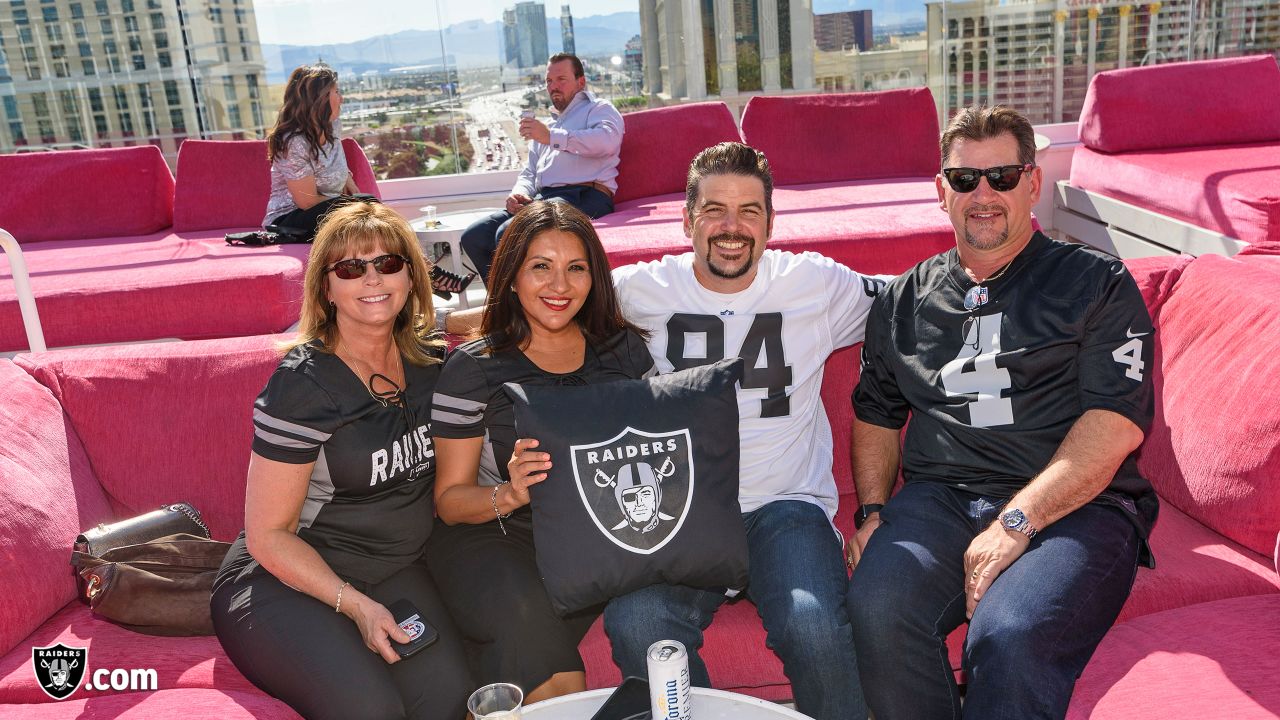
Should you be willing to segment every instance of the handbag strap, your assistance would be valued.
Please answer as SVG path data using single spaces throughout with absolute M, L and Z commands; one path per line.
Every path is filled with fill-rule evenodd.
M 208 527 L 197 510 L 188 503 L 182 502 L 168 506 L 169 510 L 180 512 L 185 515 L 196 524 L 205 532 L 206 536 L 210 536 L 211 534 Z

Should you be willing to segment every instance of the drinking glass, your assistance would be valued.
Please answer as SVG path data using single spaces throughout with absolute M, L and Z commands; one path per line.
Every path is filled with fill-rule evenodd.
M 468 698 L 467 707 L 476 720 L 522 720 L 523 691 L 517 686 L 509 683 L 495 683 L 479 688 Z

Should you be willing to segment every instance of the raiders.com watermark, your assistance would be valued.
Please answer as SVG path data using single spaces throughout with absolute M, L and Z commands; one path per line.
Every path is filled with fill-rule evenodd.
M 32 663 L 35 677 L 44 692 L 57 701 L 66 699 L 81 688 L 87 691 L 145 691 L 158 689 L 158 678 L 156 670 L 148 668 L 120 669 L 99 668 L 88 672 L 88 649 L 68 646 L 60 643 L 52 646 L 32 648 Z

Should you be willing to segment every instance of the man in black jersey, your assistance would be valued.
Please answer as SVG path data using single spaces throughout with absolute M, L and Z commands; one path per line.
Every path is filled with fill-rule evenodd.
M 861 503 L 850 560 L 856 564 L 849 597 L 860 674 L 869 707 L 878 720 L 910 718 L 1062 718 L 1076 679 L 1128 596 L 1157 508 L 1152 487 L 1137 473 L 1135 452 L 1152 417 L 1152 323 L 1136 285 L 1120 261 L 1090 248 L 1060 243 L 1033 229 L 1031 210 L 1042 189 L 1031 124 L 1008 107 L 976 108 L 960 111 L 941 138 L 942 171 L 936 178 L 939 200 L 955 226 L 957 247 L 908 270 L 878 295 L 868 320 L 853 433 L 854 477 Z M 962 706 L 943 640 L 968 618 L 963 660 L 968 689 Z M 906 485 L 889 498 L 901 464 Z

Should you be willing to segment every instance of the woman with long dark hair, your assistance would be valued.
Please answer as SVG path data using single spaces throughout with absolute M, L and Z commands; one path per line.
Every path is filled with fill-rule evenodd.
M 263 222 L 263 226 L 275 226 L 309 238 L 314 236 L 318 221 L 336 203 L 344 202 L 359 191 L 347 164 L 337 129 L 342 100 L 335 71 L 325 64 L 297 67 L 289 77 L 277 121 L 267 136 L 268 158 L 271 163 L 271 191 Z
M 530 702 L 585 689 L 584 665 L 576 647 L 600 611 L 599 607 L 562 619 L 552 609 L 535 562 L 529 487 L 545 479 L 550 457 L 536 449 L 537 441 L 515 437 L 513 407 L 501 386 L 509 382 L 533 385 L 577 385 L 648 376 L 654 369 L 642 332 L 623 318 L 603 248 L 587 216 L 564 202 L 535 201 L 517 213 L 501 240 L 491 272 L 490 297 L 483 314 L 479 338 L 454 350 L 442 371 L 433 401 L 432 432 L 440 466 L 435 495 L 440 520 L 427 551 L 428 564 L 473 654 L 480 684 L 499 681 L 520 684 Z
M 431 336 L 433 315 L 426 264 L 413 231 L 397 213 L 380 204 L 354 202 L 331 212 L 321 224 L 306 271 L 299 333 L 254 404 L 254 436 L 246 489 L 245 530 L 230 549 L 215 581 L 210 605 L 216 633 L 230 659 L 246 677 L 308 718 L 413 718 L 423 720 L 461 720 L 472 684 L 462 641 L 421 558 L 433 528 L 433 485 L 437 471 L 428 422 L 433 392 L 441 370 L 442 342 Z M 405 599 L 440 636 L 434 644 L 403 658 L 411 637 L 389 609 Z

